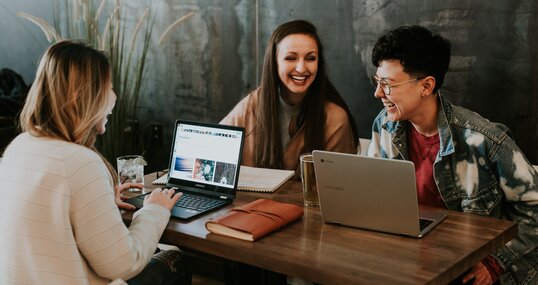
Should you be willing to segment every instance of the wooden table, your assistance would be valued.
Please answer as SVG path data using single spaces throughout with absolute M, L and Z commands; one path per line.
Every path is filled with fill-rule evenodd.
M 171 219 L 162 237 L 161 242 L 218 256 L 323 284 L 446 284 L 484 258 L 490 252 L 502 246 L 517 235 L 517 225 L 512 222 L 474 215 L 449 211 L 446 219 L 422 239 L 418 239 L 328 224 L 324 224 L 321 219 L 319 208 L 305 208 L 305 216 L 300 220 L 255 242 L 244 241 L 209 233 L 205 228 L 205 222 L 209 219 L 221 216 L 234 206 L 239 206 L 260 198 L 265 198 L 302 205 L 301 186 L 299 182 L 289 181 L 273 194 L 238 191 L 233 205 L 210 213 L 188 222 Z M 151 184 L 156 174 L 146 175 L 147 188 L 155 188 Z M 132 218 L 132 212 L 123 212 L 124 222 L 129 224 Z

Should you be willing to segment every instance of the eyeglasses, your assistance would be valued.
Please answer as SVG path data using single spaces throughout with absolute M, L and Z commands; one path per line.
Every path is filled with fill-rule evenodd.
M 372 76 L 371 75 L 372 84 L 377 88 L 379 85 L 386 96 L 391 94 L 391 88 L 399 86 L 405 84 L 420 80 L 426 77 L 420 77 L 401 82 L 390 84 L 384 79 L 378 79 L 376 75 Z

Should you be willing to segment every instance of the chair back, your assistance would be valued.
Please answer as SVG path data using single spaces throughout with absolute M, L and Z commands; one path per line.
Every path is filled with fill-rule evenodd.
M 369 146 L 371 141 L 370 139 L 360 138 L 359 139 L 359 147 L 357 154 L 359 155 L 366 156 L 367 152 Z

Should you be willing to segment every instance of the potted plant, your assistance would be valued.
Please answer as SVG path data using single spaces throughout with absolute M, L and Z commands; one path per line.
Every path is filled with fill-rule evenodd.
M 117 96 L 116 106 L 110 118 L 105 135 L 101 136 L 97 143 L 97 147 L 109 161 L 114 161 L 117 156 L 126 154 L 141 153 L 144 147 L 142 138 L 136 130 L 138 123 L 136 113 L 146 65 L 147 54 L 151 46 L 154 33 L 155 14 L 151 6 L 145 9 L 136 21 L 134 27 L 130 26 L 123 14 L 124 7 L 120 0 L 102 0 L 98 1 L 86 0 L 73 1 L 69 0 L 52 0 L 54 24 L 50 25 L 46 20 L 26 13 L 18 13 L 17 15 L 34 23 L 42 30 L 48 41 L 52 43 L 64 39 L 80 39 L 90 42 L 108 54 L 111 64 L 114 89 Z M 162 44 L 172 30 L 185 20 L 193 15 L 192 12 L 177 19 L 164 30 L 160 37 L 156 48 Z

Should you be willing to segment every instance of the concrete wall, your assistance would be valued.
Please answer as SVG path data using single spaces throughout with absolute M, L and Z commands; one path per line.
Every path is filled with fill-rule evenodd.
M 18 12 L 24 12 L 42 17 L 48 19 L 52 19 L 52 11 L 50 1 L 32 1 L 31 4 L 26 1 L 20 1 L 10 0 L 0 2 L 0 68 L 9 68 L 22 75 L 27 84 L 33 81 L 38 62 L 44 49 L 49 45 L 39 28 L 27 21 L 15 15 Z
M 370 62 L 371 50 L 378 36 L 385 31 L 402 25 L 421 24 L 450 39 L 452 43 L 453 57 L 442 93 L 454 103 L 471 109 L 494 121 L 502 122 L 511 128 L 518 144 L 532 162 L 538 163 L 538 151 L 535 145 L 538 140 L 538 91 L 537 24 L 538 4 L 531 0 L 511 1 L 500 0 L 480 1 L 455 0 L 443 1 L 419 1 L 356 0 L 336 1 L 314 0 L 156 0 L 158 15 L 155 28 L 157 36 L 176 18 L 194 10 L 195 15 L 175 30 L 165 44 L 151 51 L 139 114 L 143 123 L 142 132 L 149 133 L 152 125 L 164 125 L 164 150 L 170 137 L 172 122 L 177 118 L 217 122 L 251 89 L 257 85 L 266 43 L 271 33 L 280 23 L 293 19 L 308 19 L 318 27 L 326 49 L 330 76 L 350 107 L 358 123 L 360 136 L 370 137 L 371 121 L 383 106 L 372 96 L 373 90 L 367 77 L 375 71 Z M 9 67 L 22 74 L 27 81 L 33 80 L 36 59 L 47 45 L 45 39 L 31 24 L 15 19 L 11 14 L 22 10 L 51 20 L 50 1 L 20 1 L 11 0 L 0 3 L 0 28 L 1 42 L 0 67 Z M 126 2 L 132 11 L 131 16 L 137 18 L 147 1 L 131 0 Z M 155 153 L 165 166 L 168 153 Z

